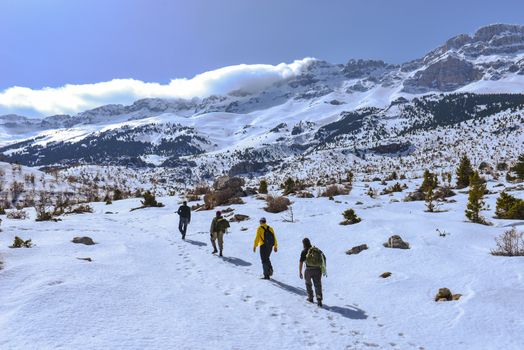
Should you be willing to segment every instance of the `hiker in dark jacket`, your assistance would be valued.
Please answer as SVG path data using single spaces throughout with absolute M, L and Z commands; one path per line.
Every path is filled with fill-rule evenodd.
M 303 238 L 303 249 L 300 256 L 299 267 L 299 275 L 300 279 L 304 278 L 308 296 L 308 301 L 312 303 L 313 301 L 313 285 L 314 285 L 317 301 L 317 305 L 321 307 L 322 305 L 322 286 L 321 279 L 323 274 L 325 274 L 325 266 L 326 258 L 322 251 L 316 247 L 312 246 L 309 238 Z M 302 272 L 304 263 L 306 264 L 304 276 Z
M 177 212 L 179 216 L 179 230 L 182 236 L 182 239 L 185 239 L 186 234 L 187 230 L 187 227 L 191 220 L 191 210 L 189 206 L 187 205 L 187 201 L 184 201 L 182 206 L 180 206 Z
M 228 220 L 222 217 L 221 211 L 217 211 L 215 218 L 213 218 L 210 229 L 211 242 L 213 247 L 213 251 L 212 254 L 216 254 L 218 252 L 217 249 L 216 242 L 218 239 L 219 256 L 223 256 L 223 238 L 226 231 L 230 226 Z
M 266 218 L 260 218 L 260 225 L 257 230 L 256 236 L 254 242 L 253 252 L 256 252 L 256 248 L 260 245 L 260 253 L 263 269 L 263 279 L 269 280 L 273 273 L 273 268 L 270 259 L 271 252 L 273 249 L 276 254 L 278 250 L 278 243 L 273 228 L 266 224 Z

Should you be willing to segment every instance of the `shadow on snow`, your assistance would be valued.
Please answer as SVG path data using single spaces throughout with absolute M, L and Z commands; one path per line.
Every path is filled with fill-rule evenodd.
M 324 305 L 323 309 L 340 315 L 345 318 L 362 320 L 367 318 L 365 311 L 359 308 L 352 306 L 346 305 L 346 307 Z M 307 292 L 302 288 L 297 287 L 289 285 L 285 283 L 272 279 L 271 281 L 274 285 L 283 290 L 303 297 L 307 296 Z
M 203 242 L 193 240 L 189 239 L 186 239 L 185 242 L 201 247 L 203 246 L 207 246 L 207 244 Z
M 236 266 L 249 266 L 253 265 L 251 263 L 246 261 L 239 258 L 233 257 L 222 257 L 222 259 L 226 262 L 230 263 Z

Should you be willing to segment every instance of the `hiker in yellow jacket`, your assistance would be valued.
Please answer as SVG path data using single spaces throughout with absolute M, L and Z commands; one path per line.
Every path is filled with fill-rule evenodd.
M 269 280 L 273 273 L 273 269 L 271 263 L 270 256 L 273 249 L 276 254 L 278 250 L 278 243 L 273 228 L 266 224 L 266 218 L 260 218 L 260 226 L 258 227 L 254 242 L 253 252 L 256 252 L 256 248 L 260 245 L 260 253 L 263 269 L 264 279 Z

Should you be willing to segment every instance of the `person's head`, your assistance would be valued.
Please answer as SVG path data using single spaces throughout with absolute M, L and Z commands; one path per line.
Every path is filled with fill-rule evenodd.
M 266 218 L 262 217 L 259 222 L 260 222 L 261 226 L 263 224 L 266 224 L 267 220 L 266 222 Z
M 216 217 L 220 217 L 222 215 L 221 211 L 217 211 L 216 213 Z
M 183 205 L 187 205 L 187 201 L 183 201 Z
M 311 248 L 311 246 L 312 246 L 310 241 L 307 237 L 302 240 L 302 241 L 304 248 L 307 249 Z

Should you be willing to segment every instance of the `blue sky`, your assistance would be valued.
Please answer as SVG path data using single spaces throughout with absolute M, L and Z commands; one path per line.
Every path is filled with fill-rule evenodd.
M 510 0 L 486 1 L 358 0 L 186 0 L 0 0 L 0 93 L 13 86 L 41 89 L 45 87 L 58 87 L 68 84 L 83 84 L 103 82 L 115 79 L 128 79 L 165 84 L 176 78 L 191 78 L 200 73 L 229 65 L 263 63 L 273 65 L 312 56 L 335 63 L 344 63 L 350 58 L 370 58 L 399 63 L 419 57 L 456 34 L 473 32 L 480 26 L 498 22 L 524 24 L 524 1 Z

